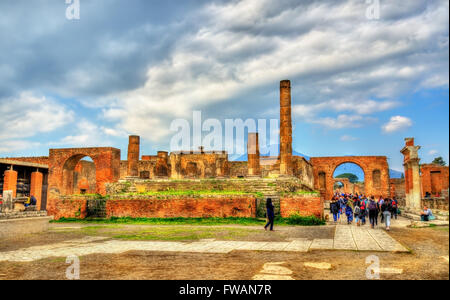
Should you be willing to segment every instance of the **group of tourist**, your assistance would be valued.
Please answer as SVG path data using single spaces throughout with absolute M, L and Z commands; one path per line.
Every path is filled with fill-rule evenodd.
M 399 212 L 399 208 L 398 201 L 395 197 L 391 198 L 384 198 L 380 196 L 377 200 L 373 195 L 370 198 L 364 195 L 352 194 L 340 194 L 336 193 L 333 197 L 330 206 L 330 210 L 333 215 L 334 222 L 337 222 L 341 220 L 341 216 L 346 216 L 347 224 L 352 224 L 355 220 L 356 226 L 364 226 L 368 218 L 371 228 L 378 226 L 378 219 L 381 218 L 379 223 L 384 223 L 388 232 L 390 229 L 392 217 L 393 218 L 397 219 Z

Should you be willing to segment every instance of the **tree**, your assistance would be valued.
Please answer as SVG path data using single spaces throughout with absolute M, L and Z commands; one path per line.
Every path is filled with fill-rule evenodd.
M 432 163 L 433 164 L 439 165 L 441 166 L 445 166 L 447 165 L 445 161 L 444 161 L 442 157 L 438 157 L 434 159 Z
M 358 176 L 354 174 L 350 173 L 345 173 L 341 174 L 335 177 L 338 178 L 345 178 L 350 179 L 348 180 L 352 183 L 357 183 L 359 180 Z

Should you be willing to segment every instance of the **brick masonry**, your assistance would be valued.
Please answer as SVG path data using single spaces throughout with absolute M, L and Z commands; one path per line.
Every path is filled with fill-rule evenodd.
M 234 217 L 255 217 L 256 209 L 256 199 L 253 197 L 217 197 L 195 198 L 179 198 L 163 199 L 129 200 L 108 200 L 106 203 L 106 212 L 107 218 L 116 217 L 149 218 L 170 218 L 181 217 L 185 218 Z
M 319 196 L 312 196 L 307 195 L 303 196 L 282 197 L 280 200 L 280 209 L 281 217 L 289 217 L 293 215 L 310 216 L 315 216 L 319 218 L 323 218 L 323 211 L 324 204 L 322 198 Z

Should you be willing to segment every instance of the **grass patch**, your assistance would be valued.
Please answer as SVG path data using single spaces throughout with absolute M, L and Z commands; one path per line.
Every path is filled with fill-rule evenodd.
M 265 219 L 257 218 L 236 218 L 232 217 L 226 218 L 128 218 L 130 217 L 118 218 L 114 217 L 109 219 L 81 219 L 69 218 L 71 219 L 64 218 L 57 220 L 49 221 L 52 223 L 70 223 L 93 224 L 143 225 L 200 225 L 209 226 L 232 225 L 242 225 L 246 226 L 259 225 L 264 225 L 266 221 Z M 278 225 L 313 226 L 326 225 L 325 221 L 314 216 L 310 217 L 296 215 L 288 218 L 275 217 L 275 223 Z

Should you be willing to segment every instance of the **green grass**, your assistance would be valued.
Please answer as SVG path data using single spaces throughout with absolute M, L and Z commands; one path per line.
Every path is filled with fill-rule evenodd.
M 242 225 L 246 226 L 259 225 L 263 225 L 266 221 L 265 219 L 253 218 L 236 218 L 232 217 L 226 218 L 128 218 L 130 217 L 118 218 L 114 217 L 109 219 L 68 219 L 64 218 L 54 221 L 50 221 L 53 223 L 69 223 L 100 224 L 149 225 L 203 225 L 208 226 L 231 225 Z M 275 222 L 278 225 L 316 226 L 325 225 L 325 221 L 315 217 L 293 216 L 289 218 L 276 217 Z

